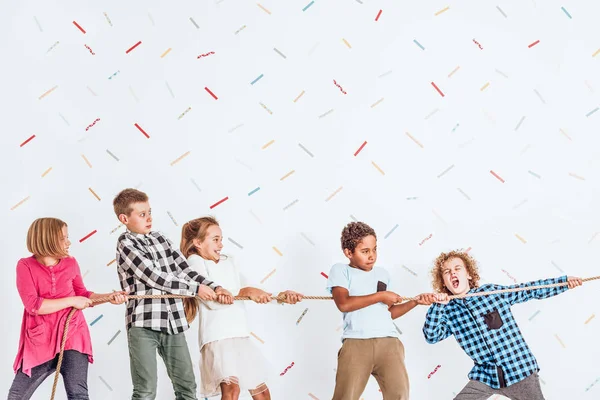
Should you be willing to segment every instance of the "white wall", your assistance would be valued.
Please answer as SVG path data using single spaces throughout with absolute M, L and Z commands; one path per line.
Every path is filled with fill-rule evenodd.
M 485 281 L 506 284 L 568 274 L 586 277 L 598 275 L 599 235 L 600 112 L 586 116 L 599 106 L 600 62 L 597 16 L 600 7 L 593 2 L 522 1 L 478 2 L 317 1 L 304 11 L 310 0 L 260 1 L 269 14 L 252 1 L 197 2 L 5 2 L 0 18 L 3 130 L 0 139 L 2 155 L 2 262 L 6 271 L 0 290 L 5 309 L 0 393 L 8 392 L 22 313 L 14 282 L 16 260 L 27 255 L 24 238 L 30 222 L 40 216 L 56 216 L 69 222 L 73 254 L 79 260 L 91 291 L 118 289 L 113 253 L 120 230 L 110 204 L 115 194 L 124 187 L 136 186 L 150 194 L 156 226 L 178 243 L 181 225 L 189 219 L 210 213 L 221 219 L 227 251 L 237 256 L 246 275 L 258 282 L 276 268 L 264 286 L 273 291 L 291 288 L 313 295 L 325 294 L 323 273 L 343 258 L 338 242 L 342 227 L 354 217 L 372 225 L 379 232 L 380 265 L 389 269 L 399 294 L 413 295 L 430 289 L 427 271 L 439 251 L 471 247 Z M 259 345 L 272 364 L 273 377 L 269 382 L 274 399 L 331 399 L 342 316 L 330 301 L 308 301 L 297 306 L 248 305 L 252 331 L 265 342 Z M 598 398 L 599 325 L 597 300 L 597 281 L 556 298 L 517 306 L 513 311 L 542 368 L 543 389 L 548 400 Z M 396 321 L 406 347 L 412 399 L 449 399 L 464 386 L 471 363 L 451 338 L 435 346 L 425 344 L 421 333 L 425 306 Z M 95 399 L 128 399 L 131 393 L 123 308 L 105 305 L 85 311 L 88 322 L 103 316 L 91 329 L 96 360 L 89 373 L 90 392 Z M 159 399 L 173 398 L 163 370 L 160 377 Z M 382 398 L 373 380 L 363 395 L 365 400 Z M 192 355 L 197 360 L 196 331 L 188 334 Z M 49 398 L 49 378 L 34 398 Z M 210 211 L 209 206 L 228 195 L 229 200 Z M 81 244 L 78 240 L 94 230 L 98 232 Z M 133 125 L 137 123 L 150 135 L 149 140 Z M 443 98 L 431 85 L 432 80 L 445 93 Z M 278 375 L 292 362 L 296 364 L 283 376 Z M 355 158 L 354 154 L 364 141 L 369 142 Z M 188 151 L 188 155 L 172 167 L 171 163 Z M 309 311 L 296 326 L 305 307 Z

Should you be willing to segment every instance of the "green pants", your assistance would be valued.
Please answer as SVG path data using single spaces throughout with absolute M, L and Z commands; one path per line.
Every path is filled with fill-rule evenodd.
M 156 351 L 161 356 L 174 389 L 176 400 L 197 400 L 196 393 L 197 388 L 192 363 L 184 333 L 170 335 L 144 328 L 133 327 L 128 330 L 128 337 L 131 377 L 132 375 L 133 391 L 132 400 L 155 400 L 157 390 L 157 362 Z

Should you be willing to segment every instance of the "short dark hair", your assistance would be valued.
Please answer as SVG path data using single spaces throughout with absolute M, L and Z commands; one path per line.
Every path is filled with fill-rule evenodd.
M 147 202 L 149 198 L 146 193 L 132 188 L 127 188 L 118 193 L 118 195 L 114 198 L 113 203 L 114 211 L 117 217 L 122 214 L 124 214 L 129 217 L 133 210 L 132 205 L 136 203 L 140 203 Z
M 343 229 L 341 235 L 341 244 L 342 250 L 347 249 L 353 253 L 359 243 L 367 236 L 371 235 L 377 238 L 376 234 L 373 228 L 365 223 L 361 222 L 351 222 L 346 225 Z

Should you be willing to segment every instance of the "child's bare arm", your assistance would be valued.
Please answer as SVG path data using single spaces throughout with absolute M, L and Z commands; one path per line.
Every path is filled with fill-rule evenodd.
M 418 305 L 430 305 L 436 301 L 435 295 L 430 293 L 426 293 L 417 296 L 415 300 L 412 300 L 402 304 L 395 305 L 389 308 L 391 313 L 392 319 L 396 319 L 404 315 L 410 311 Z
M 389 311 L 390 309 L 392 319 L 396 319 L 404 315 L 410 311 L 418 305 L 417 301 L 412 300 L 407 302 L 390 307 Z
M 388 306 L 392 306 L 393 304 L 401 301 L 401 297 L 393 292 L 386 291 L 378 292 L 373 294 L 361 296 L 350 296 L 348 289 L 337 286 L 332 288 L 332 293 L 334 301 L 338 309 L 342 312 L 350 312 L 358 310 L 380 302 L 387 304 Z
M 271 298 L 272 294 L 261 289 L 253 287 L 244 287 L 239 290 L 238 296 L 249 297 L 253 301 L 260 304 L 265 304 L 269 303 L 272 299 Z

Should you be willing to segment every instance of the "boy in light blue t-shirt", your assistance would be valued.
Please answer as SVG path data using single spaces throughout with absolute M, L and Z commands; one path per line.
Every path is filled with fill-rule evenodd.
M 401 304 L 402 298 L 397 294 L 387 290 L 390 280 L 388 272 L 381 267 L 374 267 L 377 257 L 377 241 L 375 231 L 363 222 L 351 222 L 342 230 L 341 243 L 344 254 L 349 260 L 349 264 L 335 264 L 330 271 L 327 286 L 331 292 L 337 307 L 343 313 L 344 329 L 342 340 L 343 344 L 338 354 L 338 365 L 335 390 L 332 400 L 358 400 L 364 391 L 370 375 L 376 378 L 384 399 L 409 400 L 409 381 L 404 362 L 404 348 L 392 319 L 399 318 L 418 305 L 431 305 L 435 299 L 434 294 L 425 294 L 418 296 L 418 301 L 411 301 Z

